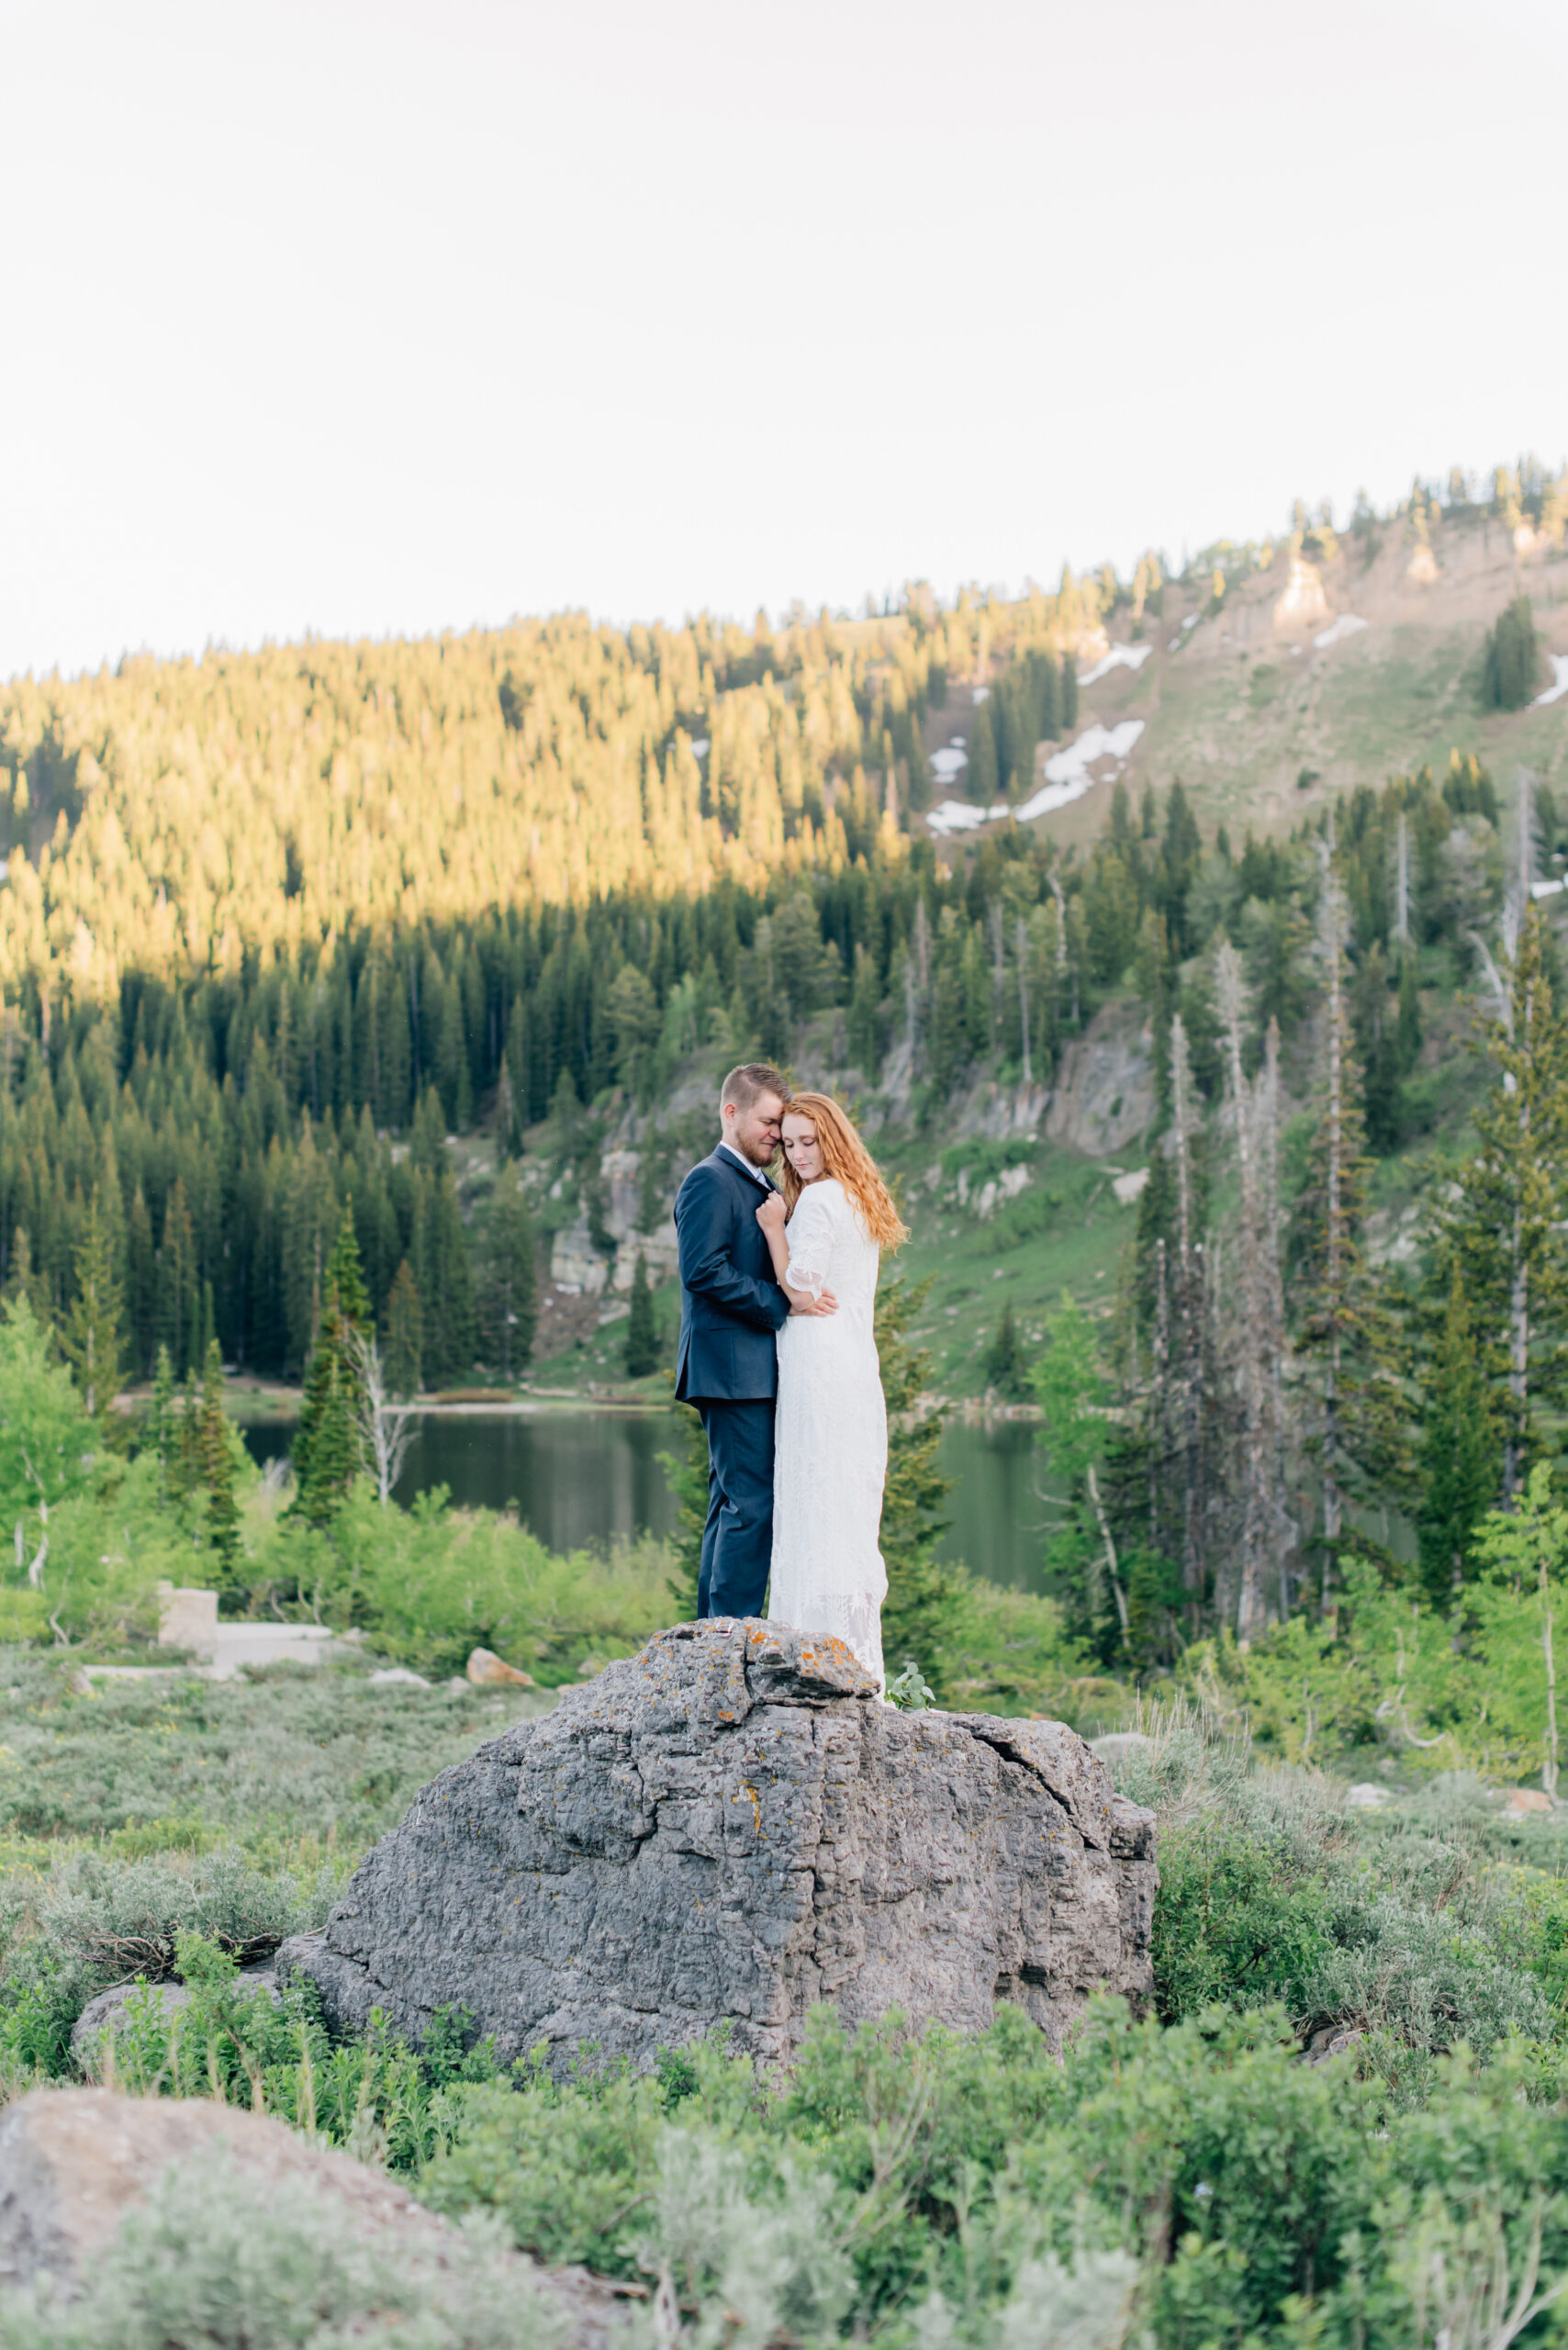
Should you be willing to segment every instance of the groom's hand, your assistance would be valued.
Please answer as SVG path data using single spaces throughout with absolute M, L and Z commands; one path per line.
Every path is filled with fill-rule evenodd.
M 790 1312 L 792 1316 L 829 1316 L 837 1311 L 837 1301 L 833 1292 L 824 1289 L 818 1299 L 813 1300 L 809 1292 L 790 1291 Z

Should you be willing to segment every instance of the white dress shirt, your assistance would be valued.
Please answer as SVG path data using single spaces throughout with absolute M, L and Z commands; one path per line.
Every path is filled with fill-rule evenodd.
M 762 1189 L 770 1192 L 773 1187 L 766 1174 L 750 1161 L 726 1140 L 722 1140 L 719 1147 Z

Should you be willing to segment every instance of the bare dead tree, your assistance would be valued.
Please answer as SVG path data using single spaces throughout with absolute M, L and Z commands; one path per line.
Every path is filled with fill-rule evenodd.
M 415 1431 L 416 1406 L 392 1400 L 388 1394 L 384 1366 L 375 1337 L 351 1325 L 351 1348 L 360 1380 L 360 1434 L 365 1460 L 375 1477 L 381 1505 L 387 1506 L 404 1468 Z
M 1409 945 L 1411 938 L 1411 830 L 1408 813 L 1402 811 L 1397 819 L 1394 933 L 1395 940 L 1401 946 Z
M 988 926 L 992 959 L 992 995 L 991 1031 L 993 1046 L 999 1039 L 1002 1025 L 1005 982 L 1005 935 L 1002 906 L 999 900 L 992 899 L 988 906 Z
M 1173 1400 L 1182 1465 L 1182 1570 L 1183 1589 L 1194 1618 L 1203 1598 L 1204 1568 L 1202 1531 L 1204 1497 L 1204 1285 L 1202 1248 L 1195 1236 L 1190 1141 L 1194 1121 L 1190 1058 L 1184 1025 L 1179 1013 L 1171 1021 L 1171 1080 L 1178 1213 L 1175 1276 L 1177 1346 L 1180 1364 Z
M 1032 1085 L 1032 1073 L 1029 1015 L 1029 943 L 1027 926 L 1021 912 L 1016 917 L 1014 940 L 1018 986 L 1022 1047 L 1022 1067 L 1023 1083 L 1025 1089 Z
M 1241 1050 L 1248 998 L 1236 950 L 1225 940 L 1216 957 L 1216 997 L 1226 1045 L 1241 1196 L 1237 1242 L 1238 1270 L 1232 1318 L 1233 1344 L 1241 1420 L 1240 1450 L 1241 1516 L 1236 1611 L 1238 1639 L 1246 1644 L 1264 1628 L 1272 1611 L 1267 1595 L 1268 1552 L 1278 1542 L 1283 1514 L 1276 1496 L 1279 1452 L 1276 1371 L 1282 1337 L 1274 1301 L 1279 1292 L 1277 1214 L 1272 1198 L 1273 1124 L 1271 1074 L 1266 1064 L 1255 1091 L 1245 1077 Z

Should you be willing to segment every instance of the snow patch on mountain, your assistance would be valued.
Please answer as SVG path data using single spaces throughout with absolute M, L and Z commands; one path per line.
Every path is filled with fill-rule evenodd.
M 1092 685 L 1117 667 L 1125 666 L 1136 672 L 1148 657 L 1154 648 L 1149 643 L 1138 644 L 1114 643 L 1109 652 L 1078 681 L 1081 688 Z

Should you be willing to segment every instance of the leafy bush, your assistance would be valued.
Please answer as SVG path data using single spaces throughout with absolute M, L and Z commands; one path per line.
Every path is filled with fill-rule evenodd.
M 106 2083 L 138 2095 L 210 2096 L 256 2106 L 367 2160 L 408 2172 L 429 2160 L 444 2140 L 451 2118 L 447 2107 L 454 2091 L 495 2080 L 496 2066 L 489 2042 L 472 2045 L 462 2015 L 446 2009 L 437 2013 L 418 2053 L 375 2019 L 368 2031 L 334 2042 L 323 2028 L 313 1986 L 289 1984 L 277 1995 L 239 1972 L 235 1959 L 215 1942 L 184 1932 L 177 1937 L 176 1968 L 191 1997 L 184 2006 L 169 2011 L 148 1984 L 132 1992 L 118 2030 L 101 2032 L 88 2069 Z
M 301 1594 L 322 1621 L 362 1628 L 379 1651 L 427 1674 L 459 1673 L 474 1645 L 489 1646 L 548 1684 L 570 1681 L 586 1657 L 631 1654 L 668 1619 L 670 1556 L 665 1545 L 647 1538 L 617 1546 L 608 1554 L 553 1554 L 510 1516 L 485 1510 L 451 1510 L 444 1487 L 422 1494 L 409 1509 L 383 1508 L 367 1481 L 361 1480 L 324 1531 L 274 1527 L 247 1569 L 255 1593 Z

